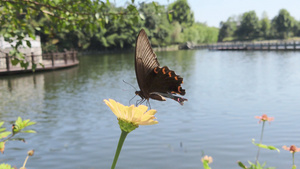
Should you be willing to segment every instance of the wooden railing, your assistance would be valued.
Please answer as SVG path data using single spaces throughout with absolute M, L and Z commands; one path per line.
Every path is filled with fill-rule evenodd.
M 29 66 L 33 64 L 40 64 L 40 63 L 45 67 L 53 66 L 52 67 L 67 65 L 73 63 L 78 62 L 77 55 L 77 51 L 72 50 L 72 51 L 59 52 L 51 53 L 47 53 L 40 55 L 36 55 L 32 52 L 30 56 L 23 54 L 25 58 L 25 61 L 29 63 Z M 7 53 L 6 52 L 5 56 L 0 57 L 0 70 L 5 71 L 10 71 L 13 69 L 22 69 L 22 68 L 19 64 L 15 66 L 12 65 L 11 61 L 12 57 Z
M 263 41 L 261 42 L 224 42 L 212 44 L 206 45 L 208 44 L 202 45 L 195 45 L 194 48 L 196 49 L 207 48 L 210 50 L 287 50 L 285 51 L 292 50 L 300 50 L 300 42 L 298 41 Z

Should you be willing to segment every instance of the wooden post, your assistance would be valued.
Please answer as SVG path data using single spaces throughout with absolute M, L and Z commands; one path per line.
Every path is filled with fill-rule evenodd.
M 295 51 L 296 49 L 296 42 L 294 40 L 293 45 Z
M 287 48 L 287 43 L 285 41 L 284 46 L 285 51 Z
M 52 67 L 54 67 L 54 53 L 52 51 L 51 54 Z
M 32 65 L 36 64 L 35 63 L 34 58 L 34 54 L 35 53 L 31 52 L 31 57 Z
M 7 71 L 10 71 L 10 59 L 8 53 L 6 53 L 6 65 Z
M 263 43 L 260 44 L 260 48 L 262 51 L 263 47 Z
M 270 42 L 268 42 L 268 50 L 270 50 Z
M 276 50 L 278 50 L 278 43 L 276 41 Z
M 71 55 L 73 62 L 75 62 L 75 52 L 76 51 L 72 50 L 72 54 Z
M 66 65 L 67 63 L 67 51 L 65 51 L 64 56 L 64 61 Z

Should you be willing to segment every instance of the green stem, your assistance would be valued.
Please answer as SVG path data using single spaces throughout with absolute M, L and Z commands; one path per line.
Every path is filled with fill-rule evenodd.
M 120 137 L 119 141 L 115 155 L 111 168 L 112 169 L 114 169 L 116 165 L 118 158 L 122 148 L 123 144 L 128 133 L 129 132 L 126 132 L 122 130 L 120 131 L 122 131 Z
M 264 129 L 265 121 L 263 121 L 262 129 L 260 139 L 260 145 L 262 143 L 263 133 Z M 258 162 L 258 159 L 260 151 L 260 147 L 258 147 L 258 150 L 256 158 L 256 162 Z
M 294 154 L 296 153 L 292 153 L 293 161 L 293 167 L 295 165 L 294 162 Z

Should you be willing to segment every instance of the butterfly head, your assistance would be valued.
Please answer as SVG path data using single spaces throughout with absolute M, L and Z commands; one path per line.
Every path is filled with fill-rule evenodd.
M 145 98 L 142 92 L 143 91 L 135 91 L 135 94 L 140 96 L 141 98 Z

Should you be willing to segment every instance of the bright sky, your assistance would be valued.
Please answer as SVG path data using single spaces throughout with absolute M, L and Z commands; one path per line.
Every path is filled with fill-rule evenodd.
M 296 20 L 300 21 L 300 0 L 188 0 L 188 2 L 191 7 L 194 14 L 195 20 L 201 22 L 205 22 L 208 26 L 212 26 L 219 27 L 219 23 L 222 21 L 226 21 L 230 16 L 237 16 L 249 11 L 254 10 L 260 19 L 265 11 L 266 12 L 270 20 L 279 13 L 279 10 L 283 8 L 287 10 Z M 115 2 L 119 6 L 123 6 L 127 2 L 131 2 L 131 0 L 113 0 L 110 2 Z M 166 5 L 171 3 L 176 0 L 154 0 L 159 3 L 162 5 Z M 145 2 L 149 3 L 153 1 L 153 0 L 135 0 L 135 4 L 138 4 L 138 2 Z

